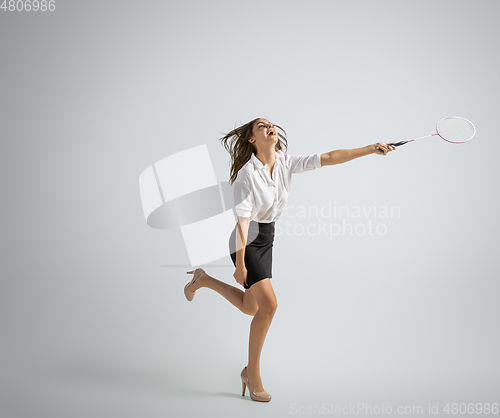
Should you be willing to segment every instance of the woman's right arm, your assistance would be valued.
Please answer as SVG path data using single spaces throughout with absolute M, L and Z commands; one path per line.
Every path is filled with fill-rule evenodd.
M 238 220 L 236 238 L 236 269 L 233 275 L 236 280 L 239 284 L 243 286 L 247 279 L 247 270 L 245 266 L 245 250 L 247 241 L 250 218 L 245 218 L 238 216 Z

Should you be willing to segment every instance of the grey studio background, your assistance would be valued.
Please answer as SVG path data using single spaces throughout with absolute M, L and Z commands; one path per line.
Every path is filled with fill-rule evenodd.
M 0 305 L 1 417 L 282 417 L 310 412 L 335 415 L 335 407 L 409 408 L 400 413 L 429 416 L 429 405 L 443 417 L 446 404 L 500 403 L 498 243 L 498 128 L 500 5 L 495 1 L 313 1 L 56 1 L 55 12 L 0 11 L 2 255 Z M 213 291 L 201 289 L 190 304 L 183 296 L 189 261 L 179 230 L 157 230 L 146 226 L 137 183 L 141 172 L 161 158 L 206 143 L 219 181 L 229 179 L 229 156 L 216 138 L 259 116 L 285 128 L 291 153 L 309 154 L 433 134 L 437 120 L 453 115 L 466 117 L 477 126 L 474 140 L 454 146 L 434 137 L 406 145 L 384 157 L 372 155 L 340 165 L 294 175 L 288 210 L 277 224 L 272 281 L 279 305 L 263 349 L 261 364 L 263 384 L 274 399 L 267 405 L 241 398 L 240 370 L 246 365 L 250 319 Z M 210 275 L 235 285 L 229 256 L 204 267 Z M 336 235 L 300 233 L 310 224 L 332 224 Z M 331 212 L 325 216 L 300 211 L 330 206 Z M 368 233 L 369 222 L 379 227 L 379 233 Z M 384 208 L 396 208 L 384 218 Z

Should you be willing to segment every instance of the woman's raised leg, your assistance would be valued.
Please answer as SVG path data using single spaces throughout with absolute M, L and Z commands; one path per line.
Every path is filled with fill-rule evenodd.
M 215 291 L 225 298 L 236 307 L 246 314 L 253 316 L 257 313 L 258 306 L 254 296 L 249 289 L 242 290 L 214 278 L 206 273 L 203 269 L 200 268 L 195 270 L 195 274 L 200 275 L 189 289 L 193 292 L 202 287 L 206 287 Z

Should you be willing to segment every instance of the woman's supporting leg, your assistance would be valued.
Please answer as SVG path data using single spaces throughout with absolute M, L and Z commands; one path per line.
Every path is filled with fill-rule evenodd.
M 257 302 L 258 309 L 251 323 L 249 343 L 249 359 L 247 369 L 249 382 L 255 392 L 259 392 L 264 390 L 262 384 L 260 373 L 260 357 L 265 338 L 277 308 L 277 300 L 269 278 L 267 278 L 252 285 L 250 289 Z
M 202 287 L 206 287 L 215 291 L 225 298 L 236 307 L 246 314 L 253 316 L 257 313 L 258 306 L 253 294 L 251 293 L 249 289 L 241 290 L 224 282 L 220 281 L 209 275 L 203 270 L 203 269 L 199 269 L 203 271 L 190 290 L 194 291 Z

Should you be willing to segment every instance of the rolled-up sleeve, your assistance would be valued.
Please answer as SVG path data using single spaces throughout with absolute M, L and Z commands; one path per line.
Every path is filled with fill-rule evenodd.
M 321 167 L 321 153 L 317 153 L 315 154 L 307 155 L 293 154 L 289 154 L 290 168 L 291 173 L 301 173 L 305 171 L 313 170 Z
M 237 216 L 245 218 L 251 217 L 253 206 L 254 208 L 254 202 L 252 189 L 247 182 L 235 181 L 233 185 L 234 195 L 234 201 L 235 209 Z

